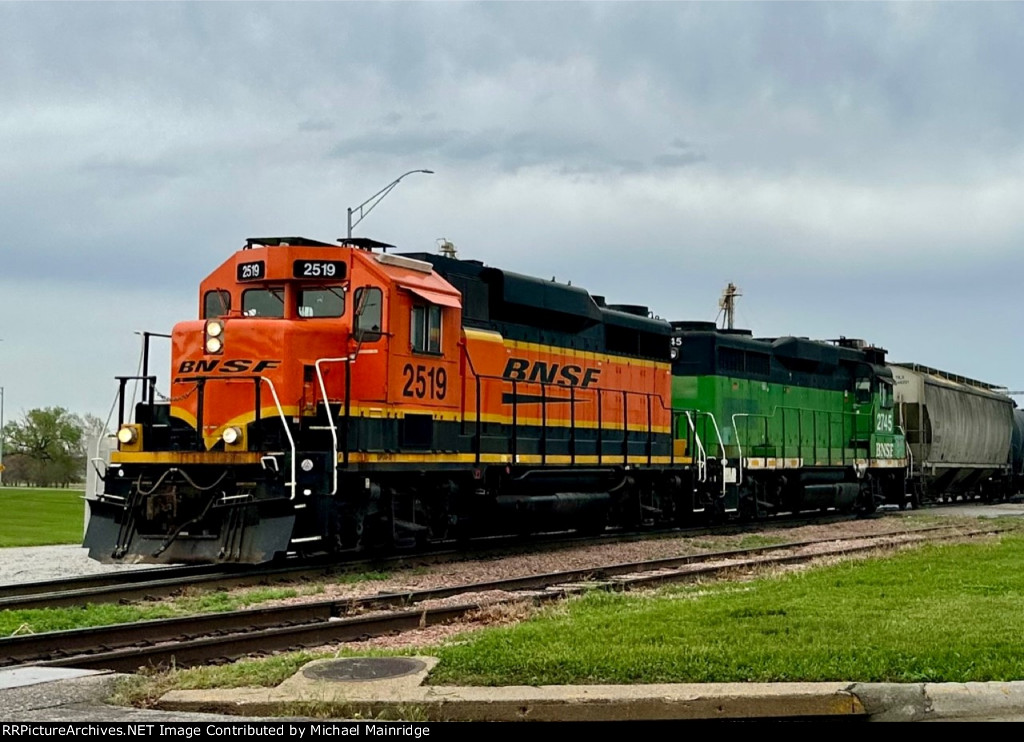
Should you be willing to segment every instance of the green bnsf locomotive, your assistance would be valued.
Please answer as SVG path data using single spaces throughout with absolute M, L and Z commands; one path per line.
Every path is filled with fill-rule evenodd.
M 755 339 L 747 330 L 720 330 L 711 322 L 674 322 L 672 344 L 673 408 L 682 411 L 675 418 L 675 444 L 696 462 L 706 495 L 703 506 L 725 516 L 762 517 L 773 513 L 833 507 L 866 515 L 882 504 L 905 505 L 906 454 L 905 437 L 894 420 L 893 374 L 885 365 L 885 351 L 854 339 L 823 342 L 794 337 Z

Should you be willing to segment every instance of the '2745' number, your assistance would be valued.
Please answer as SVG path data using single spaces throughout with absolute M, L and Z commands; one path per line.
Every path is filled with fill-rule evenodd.
M 443 367 L 427 367 L 423 365 L 406 364 L 403 369 L 403 376 L 406 380 L 402 391 L 404 397 L 427 398 L 441 400 L 445 399 L 447 388 L 447 373 Z

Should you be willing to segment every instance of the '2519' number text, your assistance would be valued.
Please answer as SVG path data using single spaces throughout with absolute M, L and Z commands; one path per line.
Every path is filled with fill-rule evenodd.
M 441 400 L 445 399 L 447 388 L 447 373 L 443 367 L 427 367 L 422 365 L 405 364 L 402 373 L 405 380 L 402 394 L 406 397 L 412 397 L 421 399 L 426 398 Z

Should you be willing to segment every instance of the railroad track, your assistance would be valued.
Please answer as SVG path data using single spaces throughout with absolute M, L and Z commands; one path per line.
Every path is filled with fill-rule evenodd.
M 250 654 L 324 645 L 404 631 L 461 618 L 481 608 L 473 594 L 500 591 L 508 594 L 505 600 L 491 602 L 549 601 L 595 589 L 622 590 L 715 577 L 727 572 L 806 562 L 825 557 L 897 548 L 909 544 L 994 535 L 1007 529 L 994 526 L 967 532 L 945 525 L 856 537 L 807 540 L 767 546 L 624 563 L 407 592 L 311 602 L 302 604 L 13 637 L 0 640 L 0 664 L 34 663 L 47 666 L 107 669 L 132 673 L 143 666 L 187 666 L 234 659 Z M 465 595 L 467 599 L 451 605 L 433 606 L 429 602 Z M 833 548 L 816 549 L 827 543 Z
M 362 562 L 346 565 L 324 562 L 298 564 L 271 566 L 239 565 L 235 566 L 209 565 L 187 567 L 165 567 L 78 577 L 66 579 L 0 586 L 0 610 L 78 606 L 89 603 L 130 602 L 169 596 L 179 593 L 186 588 L 220 589 L 298 580 L 331 574 L 348 569 L 372 567 L 380 562 Z
M 186 589 L 201 588 L 211 590 L 308 580 L 363 571 L 382 571 L 469 558 L 481 558 L 575 547 L 588 544 L 599 544 L 687 535 L 743 533 L 766 528 L 765 522 L 690 529 L 666 529 L 607 533 L 597 536 L 568 536 L 564 533 L 535 537 L 528 543 L 517 537 L 483 539 L 467 547 L 457 548 L 447 546 L 432 550 L 386 557 L 343 561 L 327 559 L 268 565 L 204 565 L 163 567 L 0 586 L 0 610 L 71 607 L 87 604 L 149 600 L 175 595 Z M 808 523 L 822 524 L 853 519 L 852 516 L 830 513 L 788 518 L 769 525 L 782 528 L 789 528 Z

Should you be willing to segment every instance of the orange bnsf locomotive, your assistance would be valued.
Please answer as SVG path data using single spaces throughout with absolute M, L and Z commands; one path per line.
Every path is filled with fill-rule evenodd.
M 393 548 L 482 535 L 570 529 L 599 532 L 607 525 L 673 523 L 721 498 L 724 468 L 714 459 L 696 457 L 674 430 L 693 430 L 693 418 L 672 410 L 672 326 L 638 306 L 612 306 L 578 288 L 439 255 L 387 253 L 390 246 L 364 239 L 345 239 L 340 246 L 301 238 L 252 239 L 202 282 L 199 297 L 200 319 L 178 323 L 171 336 L 172 373 L 169 394 L 158 403 L 155 376 L 120 377 L 122 404 L 117 439 L 100 493 L 92 498 L 85 543 L 94 559 L 111 562 L 263 562 L 285 554 L 334 553 Z M 144 400 L 125 417 L 125 385 L 141 380 Z

